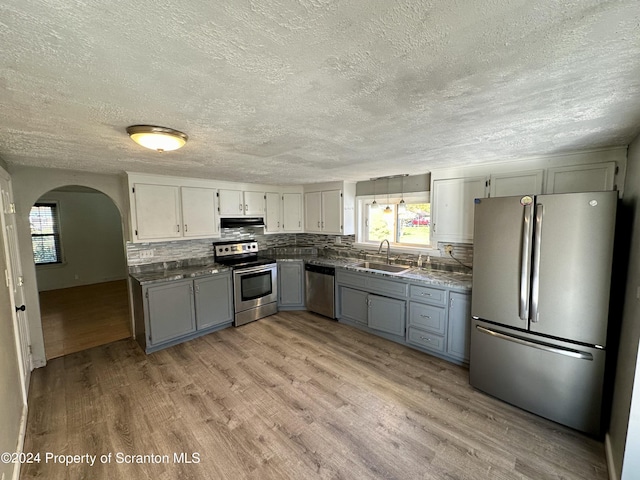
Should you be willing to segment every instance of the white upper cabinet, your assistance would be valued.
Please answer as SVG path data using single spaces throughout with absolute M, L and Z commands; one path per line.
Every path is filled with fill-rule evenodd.
M 344 182 L 332 182 L 327 184 L 318 184 L 311 186 L 315 190 L 306 192 L 304 196 L 304 218 L 305 232 L 339 235 L 350 235 L 355 233 L 355 184 Z
M 322 192 L 312 192 L 308 193 L 305 193 L 304 203 L 305 213 L 305 231 L 314 233 L 315 232 L 322 232 L 322 205 L 321 200 Z
M 433 182 L 431 218 L 432 218 L 432 231 L 434 238 L 437 242 L 471 242 L 473 238 L 474 212 L 474 198 L 485 198 L 486 177 L 472 177 L 470 178 L 462 178 L 435 180 Z
M 220 235 L 219 226 L 219 222 L 216 205 L 216 190 L 211 188 L 189 187 L 181 187 L 183 234 L 184 237 L 213 237 Z
M 543 169 L 530 171 L 493 174 L 490 177 L 490 197 L 498 197 L 524 195 L 532 195 L 541 194 L 543 190 Z
M 282 197 L 282 230 L 285 232 L 300 232 L 303 230 L 302 221 L 302 194 L 298 193 L 284 193 Z
M 219 197 L 220 216 L 263 216 L 265 213 L 265 205 L 264 192 L 234 190 L 221 189 L 219 192 L 220 198 Z
M 616 162 L 608 162 L 599 164 L 579 165 L 549 168 L 546 189 L 546 193 L 567 193 L 597 191 L 606 191 L 614 189 L 614 180 L 616 172 Z
M 280 193 L 270 192 L 265 193 L 265 200 L 266 204 L 265 209 L 265 233 L 275 233 L 281 231 L 281 197 Z
M 245 208 L 244 212 L 246 216 L 265 216 L 265 195 L 264 191 L 260 192 L 250 191 L 244 191 L 244 198 Z
M 173 239 L 182 237 L 180 204 L 180 187 L 168 185 L 159 185 L 136 183 L 133 187 L 132 192 L 135 198 L 135 234 L 138 240 L 144 240 L 148 241 L 162 239 Z
M 134 239 L 138 241 L 155 241 L 186 238 L 199 238 L 216 237 L 220 235 L 216 204 L 216 189 L 135 183 L 132 188 L 134 210 L 132 213 L 135 220 L 134 231 Z
M 221 189 L 219 192 L 219 212 L 221 216 L 230 216 L 228 215 L 238 216 L 244 214 L 244 199 L 243 192 L 239 190 L 231 190 Z

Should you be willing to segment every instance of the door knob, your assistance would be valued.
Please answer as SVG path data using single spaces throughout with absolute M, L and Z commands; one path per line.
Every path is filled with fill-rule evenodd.
M 21 305 L 20 307 L 15 306 L 16 312 L 21 311 L 25 312 L 24 311 L 26 310 L 26 306 L 25 305 Z

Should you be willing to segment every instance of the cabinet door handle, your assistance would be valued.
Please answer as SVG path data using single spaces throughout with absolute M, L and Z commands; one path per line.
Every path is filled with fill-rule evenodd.
M 320 228 L 320 221 L 318 221 L 318 228 Z
M 180 230 L 180 227 L 178 223 L 177 227 L 177 231 L 179 234 Z
M 431 318 L 431 316 L 427 315 L 425 315 L 421 314 L 420 316 L 424 318 L 432 319 Z
M 245 204 L 245 212 L 248 211 L 248 204 Z
M 436 233 L 436 225 L 437 224 L 433 223 L 433 227 L 432 229 L 433 233 Z
M 423 340 L 430 342 L 432 341 L 432 339 L 428 337 L 421 336 L 420 338 Z
M 199 285 L 196 285 L 195 288 L 195 293 L 198 294 L 200 292 L 199 287 Z
M 301 227 L 301 221 L 297 222 L 299 223 L 299 227 Z
M 420 295 L 423 296 L 427 296 L 431 297 L 432 295 L 431 293 L 423 292 L 421 292 Z
M 243 210 L 243 204 L 240 204 L 239 207 L 239 211 L 242 212 Z
M 186 223 L 184 226 L 184 232 L 187 233 L 188 231 L 188 226 Z

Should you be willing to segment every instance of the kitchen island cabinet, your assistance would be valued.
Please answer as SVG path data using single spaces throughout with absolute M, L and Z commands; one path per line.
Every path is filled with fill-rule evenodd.
M 231 325 L 234 320 L 231 271 L 195 278 L 146 284 L 142 284 L 133 278 L 132 285 L 136 339 L 146 353 L 150 353 Z

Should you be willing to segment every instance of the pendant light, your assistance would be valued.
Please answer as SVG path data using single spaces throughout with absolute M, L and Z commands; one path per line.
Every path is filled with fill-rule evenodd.
M 392 210 L 389 205 L 389 178 L 387 178 L 387 205 L 383 211 L 384 214 L 391 214 L 392 212 Z
M 126 131 L 133 141 L 146 148 L 160 152 L 170 151 L 178 149 L 185 145 L 188 139 L 187 135 L 179 131 L 170 128 L 148 125 L 134 125 L 127 127 Z
M 379 206 L 376 200 L 376 190 L 377 178 L 375 178 L 371 180 L 375 181 L 374 182 L 374 199 L 371 205 L 371 208 L 374 209 L 378 209 L 379 207 Z
M 405 175 L 401 175 L 400 179 L 401 183 L 401 201 L 399 202 L 398 209 L 399 213 L 405 213 L 406 209 L 406 204 L 404 200 L 403 194 L 404 186 L 404 177 L 407 176 L 406 173 Z

